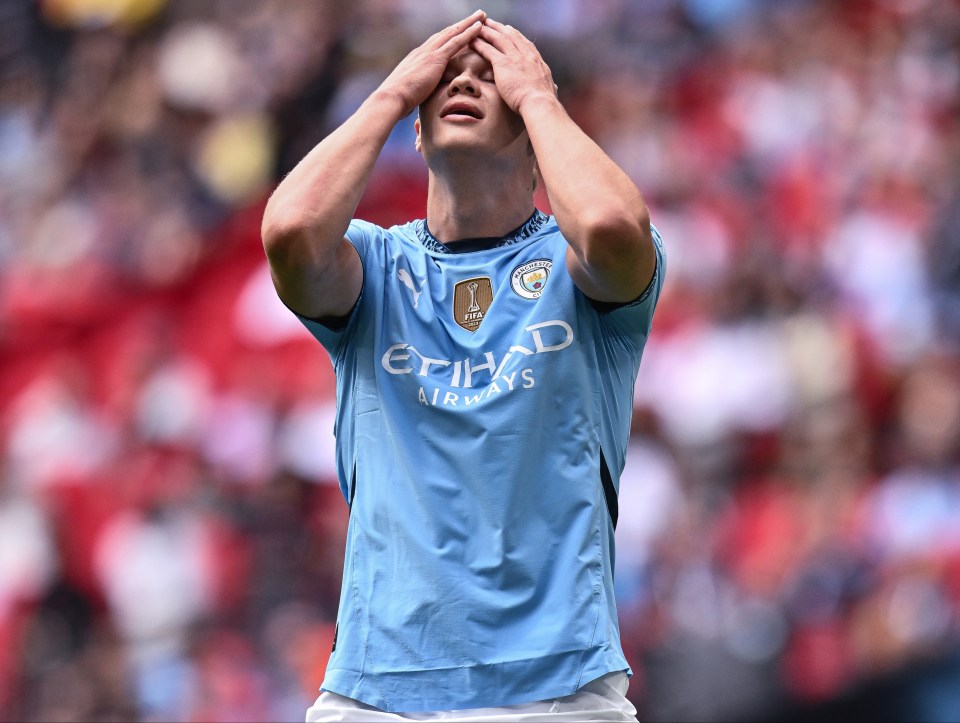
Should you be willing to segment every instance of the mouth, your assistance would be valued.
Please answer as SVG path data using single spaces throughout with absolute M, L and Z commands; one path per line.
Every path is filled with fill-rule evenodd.
M 469 104 L 463 103 L 455 103 L 448 106 L 441 111 L 440 117 L 449 119 L 458 118 L 482 119 L 483 115 L 477 108 Z

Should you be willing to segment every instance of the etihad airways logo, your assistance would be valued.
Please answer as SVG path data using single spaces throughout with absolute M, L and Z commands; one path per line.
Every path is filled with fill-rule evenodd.
M 419 387 L 418 396 L 421 404 L 455 406 L 461 401 L 468 406 L 499 393 L 521 388 L 528 389 L 536 385 L 533 368 L 519 369 L 515 359 L 557 352 L 570 346 L 574 340 L 573 328 L 563 320 L 550 320 L 526 326 L 523 330 L 527 337 L 500 354 L 493 351 L 484 351 L 474 358 L 444 359 L 429 356 L 408 343 L 397 343 L 389 347 L 381 357 L 381 365 L 390 375 L 415 375 L 435 384 L 447 387 L 441 397 L 441 386 Z M 478 394 L 468 395 L 450 391 L 451 389 L 480 390 Z

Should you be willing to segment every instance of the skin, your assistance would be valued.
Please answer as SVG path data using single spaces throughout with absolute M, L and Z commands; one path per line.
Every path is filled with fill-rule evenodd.
M 520 225 L 533 213 L 534 172 L 539 168 L 555 218 L 568 243 L 567 266 L 573 280 L 586 295 L 599 301 L 624 302 L 638 298 L 652 278 L 656 265 L 646 204 L 630 178 L 570 119 L 557 98 L 551 72 L 533 43 L 512 27 L 498 23 L 479 11 L 435 34 L 405 57 L 355 114 L 308 153 L 276 189 L 266 205 L 261 232 L 275 287 L 286 304 L 306 317 L 345 316 L 353 306 L 363 285 L 362 266 L 356 251 L 344 236 L 385 142 L 395 124 L 419 107 L 417 144 L 429 169 L 427 220 L 432 233 L 446 243 L 466 238 L 503 235 Z M 444 114 L 454 103 L 469 106 L 481 119 Z
M 490 64 L 471 48 L 465 48 L 451 59 L 437 88 L 420 106 L 420 113 L 415 125 L 417 132 L 417 147 L 424 156 L 429 172 L 427 215 L 429 229 L 440 240 L 448 243 L 470 236 L 499 236 L 522 224 L 532 213 L 535 164 L 532 147 L 521 118 L 508 107 L 498 93 Z M 444 114 L 445 110 L 462 104 L 482 115 L 481 119 Z

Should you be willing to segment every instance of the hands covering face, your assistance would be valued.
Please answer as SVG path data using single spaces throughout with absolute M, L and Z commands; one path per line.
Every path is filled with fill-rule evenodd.
M 534 97 L 543 96 L 556 97 L 556 88 L 549 68 L 532 42 L 516 29 L 488 18 L 481 9 L 462 20 L 436 33 L 406 56 L 381 85 L 379 91 L 397 99 L 401 105 L 403 117 L 407 115 L 428 98 L 440 82 L 450 59 L 468 45 L 492 65 L 497 91 L 513 112 L 520 114 L 525 102 Z
M 552 78 L 551 72 L 533 42 L 511 26 L 486 18 L 478 37 L 470 42 L 470 47 L 491 64 L 498 92 L 508 106 L 517 114 L 521 116 L 524 103 L 536 96 L 556 97 L 557 87 Z
M 457 53 L 478 37 L 486 19 L 485 12 L 478 10 L 466 18 L 436 33 L 408 54 L 396 67 L 380 86 L 379 92 L 398 98 L 402 105 L 402 116 L 406 116 L 430 96 L 439 84 L 449 61 Z

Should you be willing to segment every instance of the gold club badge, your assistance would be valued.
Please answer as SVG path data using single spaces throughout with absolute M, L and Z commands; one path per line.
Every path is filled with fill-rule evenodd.
M 458 325 L 470 332 L 474 332 L 479 327 L 493 300 L 492 280 L 488 277 L 477 277 L 458 282 L 454 287 L 453 308 L 454 319 Z

